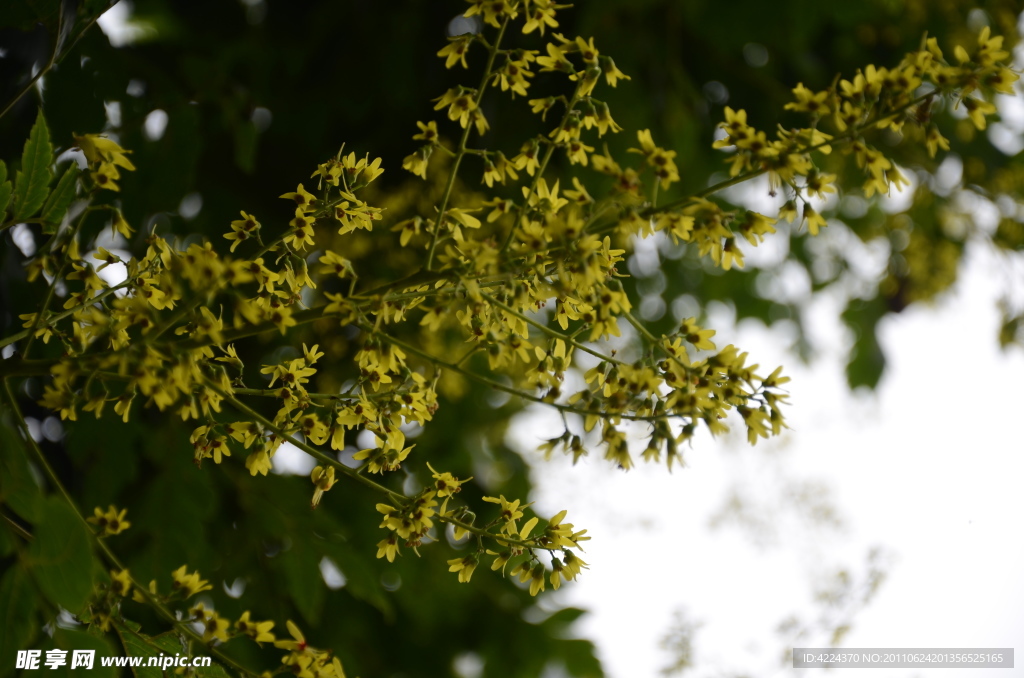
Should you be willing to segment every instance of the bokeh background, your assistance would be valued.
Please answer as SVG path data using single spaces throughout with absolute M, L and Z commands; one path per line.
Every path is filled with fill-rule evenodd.
M 512 583 L 482 570 L 467 587 L 446 572 L 443 548 L 387 565 L 373 559 L 377 520 L 360 512 L 374 501 L 357 488 L 331 494 L 322 511 L 308 513 L 307 484 L 290 477 L 311 467 L 299 455 L 278 454 L 276 476 L 250 483 L 243 468 L 195 472 L 186 430 L 154 418 L 111 429 L 83 418 L 71 432 L 30 402 L 42 385 L 26 384 L 26 406 L 41 441 L 83 505 L 128 505 L 135 528 L 118 545 L 137 578 L 166 577 L 163 564 L 187 562 L 220 583 L 209 602 L 224 614 L 297 620 L 314 644 L 336 648 L 353 676 L 652 676 L 667 668 L 698 676 L 775 675 L 795 646 L 1008 647 L 1024 635 L 1024 547 L 1019 537 L 1021 457 L 1018 430 L 1024 369 L 1018 328 L 1024 304 L 1024 164 L 1024 103 L 1000 95 L 1001 120 L 980 133 L 952 106 L 935 111 L 952 148 L 931 160 L 921 146 L 890 133 L 880 142 L 913 182 L 902 194 L 866 200 L 855 189 L 821 205 L 830 225 L 817 239 L 785 225 L 738 270 L 722 275 L 687 250 L 656 239 L 637 244 L 629 290 L 644 320 L 659 332 L 696 315 L 768 369 L 783 363 L 793 377 L 790 433 L 751 449 L 741 439 L 698 437 L 683 469 L 644 468 L 623 474 L 597 459 L 544 461 L 535 451 L 551 414 L 471 388 L 448 395 L 434 423 L 416 442 L 440 464 L 474 480 L 468 493 L 531 497 L 546 511 L 565 509 L 595 536 L 582 582 L 534 600 Z M 138 252 L 151 227 L 184 239 L 219 239 L 240 208 L 282 225 L 290 216 L 278 199 L 339 148 L 383 157 L 391 221 L 437 191 L 399 169 L 419 120 L 436 119 L 430 100 L 458 82 L 476 82 L 481 64 L 449 72 L 435 55 L 464 3 L 451 0 L 376 2 L 122 0 L 0 123 L 0 157 L 15 158 L 41 105 L 57 145 L 70 146 L 71 134 L 106 130 L 128 149 L 140 171 L 122 179 L 122 210 L 137 232 L 134 240 L 96 241 L 109 249 Z M 893 65 L 927 33 L 950 55 L 955 44 L 971 45 L 986 24 L 1015 47 L 1021 19 L 1018 1 L 905 0 L 737 2 L 604 0 L 559 13 L 563 34 L 589 36 L 633 79 L 601 94 L 626 130 L 650 128 L 659 144 L 678 151 L 680 197 L 725 177 L 724 153 L 710 149 L 725 106 L 746 109 L 758 129 L 798 123 L 783 107 L 798 81 L 818 90 L 868 64 Z M 0 100 L 7 102 L 52 51 L 60 11 L 74 29 L 106 4 L 20 0 L 0 9 Z M 3 234 L 0 288 L 3 334 L 14 332 L 17 314 L 31 312 L 21 261 L 41 240 L 21 226 Z M 526 102 L 488 101 L 489 146 L 510 153 L 535 132 Z M 376 231 L 348 254 L 368 278 L 392 279 L 407 264 Z M 761 182 L 728 192 L 728 201 L 767 211 L 782 204 Z M 354 335 L 332 328 L 320 341 L 340 371 L 355 345 Z M 271 341 L 247 345 L 246 364 L 280 361 L 290 350 Z M 824 166 L 857 186 L 857 169 L 836 156 Z M 631 132 L 607 141 L 614 153 L 636 144 Z M 409 468 L 406 483 L 423 482 L 426 469 Z M 470 169 L 462 192 L 481 191 Z M 525 36 L 523 46 L 542 47 L 540 36 Z M 550 93 L 540 77 L 530 96 Z M 592 193 L 607 188 L 593 172 Z

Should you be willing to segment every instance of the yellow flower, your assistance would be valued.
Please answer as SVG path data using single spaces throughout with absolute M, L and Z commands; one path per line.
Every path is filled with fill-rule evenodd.
M 526 170 L 528 174 L 532 177 L 539 167 L 539 146 L 538 141 L 534 140 L 525 142 L 521 149 L 521 151 L 516 157 L 511 160 L 516 170 Z
M 715 350 L 715 344 L 709 339 L 716 334 L 715 330 L 705 330 L 696 324 L 696 318 L 690 317 L 682 321 L 679 330 L 679 335 L 699 350 Z
M 183 565 L 172 573 L 172 588 L 182 594 L 182 598 L 186 599 L 200 592 L 213 589 L 207 580 L 201 580 L 198 571 L 188 575 L 186 565 Z
M 445 214 L 445 221 L 452 226 L 453 234 L 456 240 L 462 241 L 463 238 L 460 226 L 472 229 L 479 229 L 481 226 L 481 222 L 467 210 L 460 208 L 449 208 Z
M 312 211 L 314 208 L 316 200 L 315 196 L 304 189 L 303 185 L 300 183 L 295 191 L 281 195 L 280 198 L 293 200 L 297 207 L 297 212 L 306 213 Z
M 316 488 L 313 496 L 312 503 L 313 509 L 318 505 L 322 497 L 323 493 L 330 490 L 336 482 L 335 475 L 335 470 L 333 466 L 329 467 L 325 470 L 320 466 L 316 466 L 311 474 L 311 478 Z
M 488 158 L 484 156 L 484 173 L 482 178 L 482 182 L 487 184 L 488 188 L 492 187 L 495 180 L 499 183 L 504 183 L 504 177 L 503 173 L 499 171 L 493 162 Z
M 574 73 L 575 69 L 572 64 L 565 56 L 565 49 L 557 46 L 552 43 L 547 43 L 546 48 L 547 55 L 543 56 L 537 57 L 536 62 L 540 66 L 542 71 L 558 71 L 568 73 Z
M 595 46 L 593 36 L 587 42 L 580 36 L 578 36 L 575 41 L 579 53 L 585 63 L 592 65 L 596 64 L 599 56 L 599 52 Z
M 509 58 L 501 68 L 495 73 L 494 78 L 500 86 L 502 91 L 506 91 L 511 90 L 513 98 L 517 94 L 525 96 L 530 83 L 527 78 L 534 77 L 534 73 L 527 68 L 527 61 L 523 60 L 519 61 Z
M 594 148 L 585 144 L 579 139 L 568 142 L 566 149 L 569 160 L 571 164 L 579 163 L 585 166 L 588 164 L 588 153 L 593 152 Z
M 420 130 L 420 132 L 412 137 L 415 140 L 424 140 L 429 142 L 432 144 L 436 142 L 438 138 L 438 133 L 437 124 L 434 120 L 427 123 L 417 121 L 417 125 Z
M 467 34 L 462 36 L 451 38 L 449 44 L 436 53 L 438 57 L 446 57 L 445 67 L 449 69 L 456 63 L 461 63 L 463 68 L 468 68 L 465 58 L 466 54 L 473 39 L 473 34 Z
M 122 597 L 127 597 L 131 590 L 132 580 L 129 571 L 126 569 L 118 571 L 110 570 L 111 582 L 110 589 L 113 593 Z
M 449 565 L 449 572 L 458 572 L 459 583 L 468 583 L 479 562 L 479 557 L 476 553 L 460 558 L 452 559 L 447 561 Z
M 807 88 L 800 82 L 792 91 L 796 96 L 796 102 L 792 102 L 785 105 L 786 110 L 802 111 L 811 113 L 815 115 L 828 115 L 829 109 L 826 102 L 829 96 L 829 91 L 823 91 L 816 94 Z
M 196 463 L 199 464 L 202 459 L 213 457 L 215 464 L 220 464 L 223 456 L 230 456 L 231 452 L 227 444 L 226 436 L 211 436 L 210 433 L 212 427 L 204 425 L 196 428 L 191 435 L 190 440 L 194 445 Z
M 232 221 L 230 225 L 232 232 L 224 235 L 225 239 L 234 241 L 230 248 L 232 253 L 240 243 L 249 239 L 255 237 L 260 228 L 260 223 L 252 216 L 241 210 L 242 219 Z
M 471 115 L 477 108 L 477 104 L 469 92 L 460 87 L 457 89 L 450 89 L 441 97 L 433 100 L 439 102 L 435 105 L 434 110 L 440 110 L 448 106 L 448 118 L 453 121 L 458 120 L 461 127 L 465 128 L 470 123 Z
M 571 551 L 564 551 L 564 561 L 562 575 L 566 580 L 574 580 L 583 569 L 589 569 L 587 563 L 583 561 Z
M 926 144 L 930 157 L 935 157 L 936 153 L 939 148 L 948 151 L 950 147 L 948 139 L 943 136 L 935 125 L 929 125 L 926 135 Z
M 319 272 L 323 275 L 335 275 L 339 278 L 344 278 L 351 274 L 352 268 L 351 262 L 330 250 L 326 250 L 324 254 L 318 260 L 321 265 Z
M 258 622 L 250 620 L 250 612 L 246 610 L 235 623 L 235 627 L 238 632 L 248 636 L 258 643 L 275 641 L 275 636 L 270 631 L 275 625 L 273 621 Z
M 126 156 L 130 151 L 124 149 L 116 142 L 100 135 L 90 134 L 79 136 L 72 134 L 76 144 L 82 151 L 90 165 L 105 162 L 118 166 L 130 171 L 134 171 L 135 167 Z
M 215 640 L 225 642 L 229 639 L 227 631 L 230 625 L 229 621 L 221 617 L 213 610 L 207 610 L 201 602 L 190 610 L 193 620 L 197 622 L 203 626 L 203 641 L 209 643 Z
M 111 223 L 112 231 L 119 233 L 126 239 L 130 239 L 134 231 L 125 219 L 120 210 L 114 210 L 114 217 Z
M 621 79 L 626 80 L 630 80 L 631 78 L 618 69 L 613 59 L 610 57 L 602 55 L 599 59 L 600 64 L 608 85 L 612 87 L 617 87 L 617 81 Z
M 141 603 L 148 603 L 149 599 L 140 589 L 136 588 L 132 594 L 132 600 Z M 158 594 L 156 580 L 150 580 L 148 587 L 148 591 L 151 597 L 156 597 Z
M 328 184 L 333 186 L 338 187 L 343 169 L 342 164 L 337 160 L 333 158 L 324 163 L 320 164 L 310 178 L 319 176 L 318 188 L 322 188 L 323 182 L 326 180 Z
M 508 562 L 514 555 L 510 550 L 506 550 L 498 552 L 487 550 L 486 554 L 496 556 L 491 566 L 491 570 L 495 571 L 501 568 L 504 574 L 504 569 Z
M 803 217 L 807 224 L 809 233 L 813 236 L 818 235 L 819 229 L 828 225 L 825 218 L 812 207 L 809 203 L 804 203 Z
M 403 159 L 402 167 L 413 174 L 425 179 L 430 157 L 433 151 L 433 147 L 429 145 L 425 145 Z
M 385 539 L 377 543 L 378 548 L 377 557 L 378 558 L 386 557 L 389 562 L 394 562 L 396 555 L 399 555 L 399 548 L 398 539 L 395 534 L 391 534 Z
M 272 461 L 271 463 L 272 454 L 267 451 L 266 446 L 261 445 L 251 454 L 246 459 L 245 464 L 251 475 L 254 476 L 258 473 L 266 476 L 272 468 Z
M 530 582 L 529 592 L 531 596 L 535 596 L 545 588 L 545 569 L 543 565 L 539 563 L 530 570 L 524 570 L 520 577 L 520 581 L 525 582 L 528 578 Z
M 520 506 L 520 500 L 508 501 L 502 494 L 497 497 L 483 497 L 483 501 L 500 505 L 501 509 L 500 518 L 505 522 L 501 531 L 507 534 L 519 534 L 515 521 L 524 515 L 523 511 L 528 505 Z
M 561 583 L 561 579 L 563 578 L 564 566 L 562 562 L 557 558 L 552 558 L 552 570 L 550 576 L 550 581 L 553 590 L 559 590 Z
M 735 238 L 730 236 L 725 239 L 722 248 L 721 261 L 721 265 L 724 270 L 728 271 L 734 266 L 741 269 L 743 266 L 743 255 L 736 243 Z
M 301 652 L 307 649 L 308 645 L 302 633 L 296 625 L 290 620 L 286 620 L 286 627 L 294 640 L 277 640 L 273 642 L 276 648 Z
M 463 16 L 468 17 L 478 14 L 483 14 L 484 21 L 496 28 L 501 27 L 501 21 L 505 18 L 513 19 L 518 16 L 518 12 L 514 4 L 501 0 L 468 0 L 472 6 L 466 11 Z
M 473 479 L 472 477 L 461 480 L 455 477 L 449 472 L 438 473 L 427 461 L 427 465 L 430 470 L 435 481 L 435 487 L 437 491 L 437 496 L 442 498 L 451 496 L 461 491 L 461 485 L 466 482 Z
M 400 232 L 400 244 L 403 248 L 407 245 L 414 235 L 418 235 L 421 231 L 423 223 L 423 219 L 417 216 L 410 219 L 404 220 L 400 222 L 391 228 L 392 232 Z
M 836 179 L 836 175 L 827 173 L 820 173 L 816 170 L 813 170 L 807 174 L 805 187 L 811 196 L 815 196 L 821 199 L 825 199 L 827 193 L 835 193 L 836 189 L 833 183 Z
M 550 0 L 533 0 L 530 7 L 527 11 L 527 20 L 523 27 L 522 32 L 528 34 L 535 30 L 539 30 L 540 34 L 544 35 L 546 25 L 555 29 L 559 25 L 555 18 L 555 4 Z
M 539 210 L 547 214 L 552 214 L 556 213 L 563 207 L 568 204 L 568 200 L 558 197 L 560 180 L 556 180 L 553 186 L 549 189 L 545 178 L 538 178 L 536 191 L 532 194 L 527 186 L 522 187 L 523 194 L 531 208 Z
M 296 249 L 301 251 L 310 245 L 314 245 L 314 234 L 313 225 L 315 220 L 312 216 L 308 216 L 303 212 L 303 208 L 297 207 L 295 211 L 295 216 L 289 223 L 293 230 L 284 238 L 284 242 Z
M 583 72 L 582 76 L 578 73 L 570 76 L 570 80 L 578 80 L 582 77 L 582 82 L 578 91 L 578 97 L 587 97 L 591 95 L 601 75 L 601 69 L 596 66 L 590 66 Z
M 986 116 L 994 114 L 996 110 L 995 106 L 989 102 L 971 97 L 967 97 L 963 99 L 963 103 L 970 119 L 978 130 L 985 130 L 987 125 Z
M 127 509 L 118 510 L 114 505 L 110 505 L 108 509 L 104 512 L 98 507 L 94 507 L 94 516 L 87 518 L 88 522 L 92 523 L 98 526 L 101 531 L 99 536 L 103 537 L 117 535 L 130 527 L 131 523 L 125 519 Z
M 582 185 L 577 177 L 573 177 L 573 183 L 574 189 L 567 189 L 563 192 L 565 197 L 581 205 L 593 203 L 594 199 L 590 195 L 586 188 Z
M 101 162 L 98 167 L 90 171 L 90 175 L 93 181 L 98 187 L 114 191 L 119 191 L 119 187 L 116 182 L 120 179 L 120 175 L 116 165 L 110 162 Z
M 641 154 L 646 157 L 646 164 L 652 168 L 661 181 L 661 188 L 668 188 L 672 182 L 679 181 L 680 177 L 674 159 L 676 155 L 676 151 L 668 151 L 659 147 L 654 144 L 650 130 L 646 129 L 638 131 L 637 136 L 641 146 L 639 149 L 631 148 L 627 151 Z
M 598 128 L 599 137 L 610 131 L 615 134 L 623 129 L 612 119 L 607 103 L 599 102 L 596 107 L 596 113 L 592 124 Z M 585 119 L 585 124 L 590 121 Z

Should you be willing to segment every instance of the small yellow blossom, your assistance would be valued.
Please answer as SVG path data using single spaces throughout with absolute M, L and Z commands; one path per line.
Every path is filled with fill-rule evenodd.
M 809 233 L 813 236 L 818 235 L 819 229 L 828 225 L 825 218 L 812 207 L 809 203 L 805 203 L 803 210 L 803 217 L 807 224 Z
M 199 572 L 187 573 L 187 566 L 183 565 L 172 573 L 172 587 L 176 592 L 180 593 L 182 598 L 186 599 L 196 594 L 213 588 L 208 581 L 200 579 Z
M 238 632 L 251 638 L 258 643 L 275 641 L 275 636 L 270 631 L 275 625 L 273 621 L 269 621 L 259 622 L 250 620 L 250 613 L 247 609 L 235 623 L 235 627 Z
M 378 547 L 377 558 L 386 557 L 389 562 L 394 562 L 396 555 L 399 555 L 399 547 L 397 535 L 393 533 L 377 544 Z
M 132 581 L 129 571 L 126 569 L 117 571 L 111 570 L 110 573 L 111 581 L 110 590 L 115 594 L 122 597 L 128 596 L 131 591 Z
M 297 209 L 297 213 L 305 214 L 311 211 L 315 208 L 316 199 L 314 195 L 305 190 L 300 182 L 295 192 L 285 193 L 279 197 L 291 200 L 296 204 Z
M 316 466 L 311 473 L 311 478 L 316 488 L 313 495 L 312 504 L 314 508 L 318 505 L 324 492 L 329 491 L 336 482 L 335 475 L 335 470 L 333 466 L 328 467 L 325 471 L 322 466 Z
M 100 528 L 100 532 L 99 536 L 103 537 L 116 535 L 124 531 L 130 527 L 131 523 L 125 519 L 127 509 L 118 510 L 114 505 L 110 505 L 108 509 L 104 511 L 98 507 L 94 507 L 94 515 L 88 518 L 88 522 L 95 524 Z
M 465 57 L 473 38 L 473 34 L 467 34 L 455 38 L 451 38 L 449 44 L 437 52 L 437 56 L 446 58 L 445 67 L 449 69 L 458 62 L 464 68 L 468 68 Z
M 461 558 L 452 559 L 447 561 L 449 565 L 449 572 L 458 572 L 459 583 L 468 583 L 479 562 L 479 555 L 472 554 Z
M 785 105 L 786 110 L 802 111 L 821 116 L 829 114 L 829 109 L 827 103 L 829 92 L 825 91 L 815 93 L 808 89 L 800 82 L 795 89 L 792 90 L 797 100 Z
M 241 210 L 242 219 L 232 221 L 230 225 L 232 231 L 224 235 L 224 238 L 233 241 L 229 251 L 234 252 L 236 248 L 240 243 L 257 236 L 261 224 L 251 215 Z

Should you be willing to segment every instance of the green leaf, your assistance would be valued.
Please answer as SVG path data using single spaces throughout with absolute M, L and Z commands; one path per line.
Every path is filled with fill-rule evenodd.
M 51 496 L 41 504 L 41 519 L 36 526 L 35 537 L 29 548 L 30 569 L 44 594 L 54 603 L 75 614 L 83 608 L 93 591 L 94 560 L 86 527 L 74 510 L 61 497 Z
M 885 369 L 886 359 L 877 337 L 877 324 L 889 311 L 885 299 L 879 296 L 871 300 L 865 301 L 857 299 L 851 300 L 847 308 L 842 315 L 842 319 L 854 333 L 856 338 L 846 369 L 847 379 L 851 390 L 863 385 L 873 390 L 877 385 Z
M 371 605 L 381 612 L 386 619 L 393 619 L 395 612 L 391 599 L 386 595 L 381 583 L 379 570 L 355 553 L 349 544 L 341 542 L 327 542 L 323 547 L 327 555 L 329 555 L 346 577 L 346 590 L 355 598 Z
M 21 169 L 17 172 L 14 193 L 14 218 L 19 221 L 32 217 L 46 201 L 49 184 L 52 178 L 50 167 L 53 152 L 49 132 L 41 110 L 40 109 L 23 151 Z
M 0 581 L 0 621 L 3 629 L 0 638 L 0 675 L 8 675 L 8 671 L 12 666 L 11 660 L 19 649 L 26 649 L 36 632 L 34 620 L 36 604 L 29 576 L 20 565 L 10 568 Z
M 0 222 L 4 222 L 6 215 L 6 210 L 8 206 L 12 192 L 12 187 L 11 182 L 7 180 L 8 174 L 6 164 L 0 159 Z
M 92 15 L 104 13 L 111 5 L 111 0 L 86 0 L 84 4 L 86 12 Z
M 117 669 L 113 667 L 104 667 L 100 658 L 115 656 L 115 649 L 104 637 L 95 635 L 83 629 L 70 629 L 58 627 L 54 632 L 53 643 L 57 648 L 67 651 L 67 663 L 55 671 L 51 669 L 46 670 L 46 676 L 56 675 L 83 676 L 83 667 L 72 669 L 71 662 L 74 650 L 93 650 L 95 654 L 92 668 L 86 671 L 89 678 L 112 678 L 117 675 Z
M 561 657 L 565 664 L 565 668 L 570 675 L 579 678 L 603 678 L 604 674 L 600 661 L 597 657 L 593 643 L 588 640 L 576 639 L 558 640 L 556 645 L 560 651 Z
M 8 507 L 21 518 L 31 522 L 37 522 L 42 493 L 31 472 L 22 440 L 16 431 L 4 421 L 0 421 L 0 502 Z
M 39 23 L 43 23 L 50 30 L 51 34 L 55 32 L 57 17 L 60 11 L 61 4 L 60 0 L 5 0 L 3 9 L 0 13 L 0 28 L 13 28 L 20 31 L 31 31 Z
M 560 609 L 542 622 L 542 625 L 550 628 L 554 631 L 559 632 L 565 631 L 567 628 L 581 617 L 588 612 L 582 609 L 572 607 Z
M 79 170 L 75 162 L 71 162 L 59 181 L 57 185 L 46 201 L 41 214 L 41 218 L 45 223 L 43 229 L 43 233 L 52 233 L 56 231 L 56 226 L 60 224 L 69 206 L 75 195 Z
M 304 543 L 296 541 L 290 549 L 281 554 L 278 558 L 284 574 L 286 588 L 292 600 L 305 619 L 311 624 L 318 623 L 322 611 L 326 586 L 319 569 L 320 556 Z
M 195 669 L 195 675 L 201 678 L 230 678 L 230 674 L 219 664 L 211 662 L 211 665 L 207 667 L 199 667 Z
M 133 628 L 119 621 L 115 621 L 114 626 L 123 644 L 126 656 L 147 658 L 165 655 L 173 656 L 182 653 L 184 649 L 177 635 L 171 631 L 152 637 L 138 631 L 137 625 Z M 163 672 L 160 666 L 143 666 L 131 668 L 137 678 L 162 678 Z

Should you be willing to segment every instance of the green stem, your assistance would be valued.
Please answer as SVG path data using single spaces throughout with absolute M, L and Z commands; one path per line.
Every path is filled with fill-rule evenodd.
M 390 390 L 374 393 L 350 394 L 336 394 L 307 392 L 306 394 L 312 399 L 339 400 L 347 400 L 358 401 L 362 399 L 373 400 L 385 398 L 396 395 L 400 395 L 408 391 L 399 390 Z M 232 392 L 237 395 L 242 395 L 272 397 L 276 398 L 280 396 L 280 389 L 275 389 L 271 388 L 265 389 L 239 388 L 233 388 Z
M 65 249 L 61 266 L 51 282 L 42 305 L 35 317 L 32 325 L 28 331 L 28 340 L 24 349 L 22 355 L 27 358 L 36 338 L 35 333 L 53 298 L 57 285 L 64 277 L 68 268 L 72 262 Z M 87 215 L 102 208 L 87 207 L 82 213 L 75 225 L 64 242 L 66 248 L 70 247 L 84 223 Z
M 7 114 L 13 107 L 45 74 L 49 72 L 52 67 L 56 63 L 61 41 L 61 35 L 63 31 L 64 17 L 63 7 L 58 4 L 58 22 L 56 34 L 53 36 L 54 40 L 54 46 L 48 61 L 45 66 L 38 71 L 29 81 L 22 90 L 18 92 L 15 96 L 0 113 L 0 118 Z
M 548 146 L 530 185 L 528 192 L 521 205 L 499 252 L 504 253 L 511 244 L 516 229 L 521 222 L 529 203 L 529 199 L 535 192 L 538 184 L 544 173 L 557 145 L 552 142 Z M 575 105 L 579 100 L 583 81 L 581 79 L 567 105 L 566 111 L 556 131 L 563 129 L 571 117 Z
M 472 125 L 472 121 L 467 120 L 466 125 L 458 145 L 435 221 L 425 267 L 427 271 L 432 270 L 433 260 L 445 213 L 453 188 L 460 164 L 467 151 L 467 144 Z M 493 44 L 490 48 L 488 59 L 475 99 L 475 108 L 478 109 L 489 81 L 493 74 L 492 69 L 498 49 L 511 18 L 506 17 Z
M 87 307 L 100 302 L 118 291 L 134 284 L 134 278 L 130 277 L 124 281 L 113 287 L 107 289 L 89 300 L 48 318 L 40 322 L 37 328 L 46 328 L 51 326 L 63 319 Z M 0 348 L 20 340 L 28 336 L 33 330 L 27 329 L 0 339 Z
M 73 499 L 68 492 L 38 445 L 29 433 L 28 427 L 12 390 L 8 379 L 3 379 L 4 393 L 27 442 L 32 449 L 37 461 L 52 485 L 59 492 L 92 537 L 94 542 L 111 564 L 121 570 L 126 569 L 104 540 L 96 535 Z M 139 591 L 164 619 L 176 627 L 179 631 L 188 635 L 201 644 L 218 660 L 244 675 L 255 675 L 255 672 L 246 669 L 212 645 L 207 643 L 185 622 L 179 620 L 146 589 L 133 579 L 133 586 Z
M 666 418 L 689 417 L 693 415 L 680 413 L 669 413 L 658 415 L 633 415 L 629 414 L 586 410 L 569 405 L 552 402 L 548 399 L 525 392 L 447 361 L 441 359 L 364 323 L 356 323 L 362 330 L 376 335 L 412 354 L 418 356 L 436 366 L 462 375 L 478 383 L 523 399 L 545 405 L 561 411 L 577 414 L 584 417 L 594 415 L 604 418 L 615 418 L 633 421 L 659 421 Z
M 410 502 L 411 498 L 399 492 L 394 491 L 360 474 L 358 470 L 353 469 L 288 434 L 280 427 L 236 399 L 208 380 L 207 386 L 222 396 L 225 401 L 241 413 L 262 424 L 265 428 L 319 461 L 334 468 L 346 476 L 367 487 L 385 495 L 399 503 L 406 504 Z M 437 519 L 442 522 L 449 523 L 474 534 L 496 540 L 529 548 L 547 548 L 541 546 L 501 536 L 462 522 L 452 517 L 438 515 Z
M 522 313 L 505 304 L 487 293 L 481 293 L 490 303 L 502 309 L 512 315 L 537 328 L 553 338 L 558 339 L 600 359 L 604 361 L 622 365 L 624 362 L 613 357 L 605 355 L 577 341 L 570 336 L 561 333 L 535 321 Z
M 144 337 L 144 343 L 152 343 L 186 316 L 197 308 L 204 301 L 205 295 L 201 293 L 197 293 L 195 297 L 185 304 L 182 305 L 176 312 L 153 331 Z
M 402 494 L 394 491 L 368 478 L 359 475 L 355 470 L 348 467 L 304 442 L 288 434 L 279 426 L 238 400 L 208 379 L 206 386 L 224 398 L 226 402 L 241 413 L 264 426 L 268 430 L 324 464 L 331 466 L 350 478 L 376 491 L 400 500 L 409 500 Z
M 913 99 L 886 113 L 880 113 L 872 118 L 856 126 L 852 127 L 845 133 L 826 141 L 803 148 L 789 151 L 790 154 L 801 154 L 813 152 L 827 146 L 832 146 L 847 143 L 853 140 L 864 131 L 887 119 L 900 114 L 913 106 L 939 94 L 938 90 L 934 90 Z M 755 169 L 715 184 L 684 198 L 669 202 L 656 209 L 652 206 L 642 211 L 639 216 L 650 216 L 655 213 L 683 206 L 693 202 L 697 199 L 702 198 L 761 175 L 767 172 L 768 168 Z

